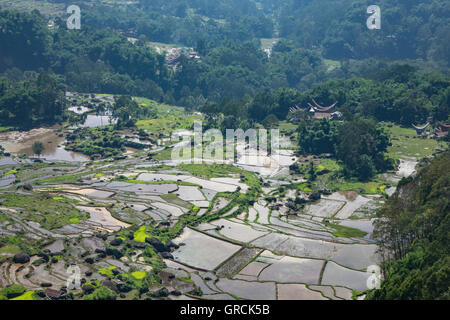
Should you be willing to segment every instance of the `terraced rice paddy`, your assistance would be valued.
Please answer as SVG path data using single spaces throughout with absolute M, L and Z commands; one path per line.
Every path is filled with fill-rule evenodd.
M 126 278 L 130 281 L 150 281 L 150 293 L 169 286 L 182 294 L 169 294 L 169 299 L 292 299 L 296 300 L 351 299 L 353 292 L 367 289 L 368 267 L 379 263 L 373 233 L 373 214 L 383 199 L 352 191 L 338 192 L 322 196 L 319 201 L 308 202 L 303 209 L 294 212 L 286 206 L 287 198 L 306 197 L 311 193 L 305 188 L 289 188 L 279 197 L 280 188 L 293 182 L 287 177 L 279 178 L 296 159 L 290 150 L 280 150 L 269 162 L 258 166 L 257 158 L 239 162 L 236 166 L 181 164 L 171 161 L 149 162 L 142 156 L 109 162 L 95 161 L 81 165 L 66 165 L 63 171 L 53 171 L 52 165 L 44 162 L 40 167 L 18 158 L 0 158 L 0 171 L 24 177 L 13 198 L 9 186 L 15 183 L 8 175 L 0 180 L 0 235 L 14 236 L 25 233 L 24 241 L 0 247 L 0 286 L 16 283 L 23 285 L 29 292 L 40 289 L 42 283 L 50 283 L 55 290 L 66 285 L 68 265 L 76 264 L 88 282 L 111 280 L 121 284 Z M 415 166 L 414 160 L 404 160 L 394 178 L 412 174 Z M 11 263 L 12 255 L 23 251 L 31 252 L 31 260 L 23 264 Z M 39 206 L 31 205 L 43 201 L 54 209 L 41 212 Z M 150 246 L 149 238 L 170 247 L 160 252 L 154 241 Z M 22 189 L 24 182 L 33 184 L 33 190 Z M 140 294 L 135 288 L 126 298 Z M 275 195 L 275 203 L 267 199 Z

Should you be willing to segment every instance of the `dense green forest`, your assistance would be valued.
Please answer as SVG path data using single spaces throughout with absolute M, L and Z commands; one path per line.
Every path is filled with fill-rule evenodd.
M 66 104 L 64 86 L 58 78 L 45 72 L 37 73 L 22 73 L 17 70 L 12 70 L 0 78 L 0 125 L 30 128 L 41 125 L 51 125 L 64 120 L 64 115 L 66 108 Z
M 236 100 L 225 99 L 218 103 L 212 103 L 205 105 L 201 110 L 207 114 L 216 115 L 220 112 L 227 117 L 234 117 L 232 123 L 238 124 L 244 120 L 262 121 L 268 116 L 272 114 L 281 120 L 288 116 L 290 108 L 296 105 L 307 111 L 309 109 L 307 104 L 313 99 L 320 102 L 324 105 L 330 105 L 337 101 L 338 105 L 337 109 L 349 120 L 355 115 L 359 115 L 379 121 L 391 121 L 405 126 L 409 126 L 414 123 L 424 123 L 430 115 L 437 121 L 447 121 L 449 116 L 450 78 L 434 73 L 422 73 L 407 65 L 391 65 L 371 72 L 365 77 L 352 77 L 348 79 L 341 79 L 331 80 L 313 86 L 310 90 L 302 91 L 291 89 L 266 90 L 257 94 L 253 99 L 247 98 Z
M 362 59 L 370 57 L 393 59 L 431 59 L 447 67 L 450 60 L 450 9 L 446 0 L 433 0 L 415 1 L 407 0 L 395 1 L 381 0 L 376 3 L 381 9 L 381 30 L 367 30 L 365 22 L 369 16 L 366 12 L 367 6 L 375 4 L 367 0 L 287 0 L 268 0 L 263 2 L 267 5 L 274 4 L 281 7 L 279 19 L 281 36 L 293 40 L 299 45 L 306 48 L 320 48 L 323 52 L 324 56 L 331 59 Z
M 322 154 L 330 154 L 343 164 L 343 175 L 347 177 L 356 177 L 360 180 L 367 181 L 377 173 L 382 172 L 393 168 L 392 160 L 388 159 L 384 156 L 390 143 L 389 137 L 382 129 L 377 127 L 374 121 L 357 118 L 342 123 L 332 122 L 327 119 L 323 119 L 319 121 L 309 122 L 304 121 L 299 124 L 298 132 L 300 152 L 307 154 L 321 155 Z
M 447 59 L 435 54 L 407 56 L 382 56 L 368 49 L 365 53 L 338 57 L 327 54 L 327 46 L 318 41 L 314 44 L 307 37 L 327 38 L 319 31 L 324 28 L 334 32 L 340 28 L 330 26 L 330 21 L 342 22 L 351 21 L 361 29 L 359 38 L 349 33 L 350 40 L 365 38 L 368 32 L 376 33 L 380 30 L 368 30 L 365 26 L 365 3 L 355 4 L 351 7 L 361 14 L 361 21 L 348 18 L 342 20 L 330 19 L 325 13 L 337 15 L 344 11 L 351 14 L 340 2 L 345 3 L 349 1 L 334 1 L 332 6 L 328 1 L 306 1 L 279 3 L 275 1 L 262 1 L 257 5 L 252 1 L 220 1 L 212 6 L 209 1 L 140 1 L 134 4 L 113 6 L 97 1 L 82 1 L 83 25 L 82 30 L 66 30 L 64 17 L 55 18 L 56 27 L 49 29 L 47 25 L 48 18 L 35 11 L 28 13 L 1 11 L 0 23 L 3 27 L 0 36 L 0 41 L 11 44 L 0 49 L 0 71 L 15 67 L 25 71 L 41 67 L 64 77 L 69 89 L 74 91 L 137 95 L 196 109 L 208 101 L 217 102 L 230 98 L 238 100 L 263 94 L 265 90 L 289 88 L 305 91 L 320 83 L 333 86 L 328 80 L 355 77 L 384 82 L 391 76 L 385 75 L 375 80 L 372 74 L 381 69 L 388 69 L 391 63 L 376 59 L 421 59 L 425 60 L 407 60 L 408 64 L 420 66 L 419 73 L 425 68 L 446 71 L 441 62 Z M 400 88 L 369 83 L 363 87 L 375 86 L 377 102 L 381 99 L 396 110 L 406 105 L 415 110 L 413 120 L 424 120 L 424 110 L 437 101 L 423 101 L 435 93 L 427 92 L 416 100 L 409 90 L 410 86 L 421 86 L 421 79 L 401 79 L 397 76 Z M 163 53 L 158 53 L 148 44 L 148 40 L 192 46 L 201 56 L 201 60 L 178 57 L 176 72 L 166 64 Z M 280 26 L 282 39 L 274 45 L 269 56 L 261 48 L 261 38 L 274 37 L 280 21 L 302 23 L 292 36 L 289 27 Z M 447 21 L 436 14 L 432 28 L 443 30 L 448 26 Z M 420 9 L 426 13 L 438 11 L 440 0 Z M 292 15 L 296 10 L 316 21 L 309 23 L 301 17 L 293 19 Z M 432 42 L 440 46 L 432 52 L 446 52 L 446 40 Z M 392 102 L 390 91 L 403 91 L 403 98 Z M 408 33 L 409 41 L 419 45 L 417 33 Z M 409 125 L 412 119 L 401 119 L 401 115 L 395 114 L 396 121 Z M 383 52 L 390 52 L 383 44 L 369 42 Z M 323 91 L 321 99 L 332 100 L 336 98 Z M 374 104 L 369 92 L 364 94 L 368 104 Z M 378 119 L 386 110 L 372 110 Z M 128 35 L 139 39 L 134 44 L 126 40 Z M 380 98 L 378 92 L 387 89 L 388 93 Z M 276 117 L 284 118 L 286 111 L 282 110 Z M 438 91 L 446 79 L 438 80 Z M 425 48 L 414 50 L 407 48 L 408 52 L 418 51 L 424 52 Z M 398 9 L 398 13 L 402 18 L 406 11 Z M 336 59 L 332 64 L 324 57 Z M 245 19 L 260 21 L 252 24 Z M 340 104 L 344 103 L 343 98 L 338 96 Z M 410 99 L 417 101 L 411 106 Z M 324 14 L 313 14 L 319 10 Z M 291 17 L 284 17 L 290 11 Z M 427 81 L 434 85 L 427 75 Z M 399 47 L 406 48 L 402 42 Z M 408 69 L 403 74 L 408 76 Z
M 277 36 L 293 40 L 297 47 L 321 51 L 325 57 L 332 59 L 363 59 L 371 57 L 394 59 L 418 59 L 432 60 L 448 67 L 450 38 L 449 9 L 445 0 L 434 0 L 416 1 L 404 0 L 395 2 L 384 0 L 377 2 L 381 9 L 382 17 L 382 29 L 375 31 L 366 29 L 367 7 L 373 3 L 367 0 L 264 0 L 257 1 L 245 0 L 217 0 L 213 2 L 206 0 L 142 0 L 125 5 L 120 3 L 112 5 L 102 1 L 83 0 L 78 3 L 86 13 L 84 24 L 98 28 L 133 29 L 139 35 L 143 35 L 152 41 L 171 43 L 179 43 L 195 47 L 203 53 L 209 48 L 214 48 L 229 40 L 242 42 L 258 38 L 269 38 Z M 61 0 L 49 0 L 56 3 L 66 2 Z
M 375 290 L 368 295 L 369 299 L 402 299 L 406 300 L 415 299 L 450 299 L 449 285 L 450 281 L 450 243 L 449 232 L 450 224 L 449 207 L 450 191 L 450 152 L 447 152 L 439 156 L 421 170 L 416 177 L 402 180 L 399 185 L 398 190 L 387 202 L 385 207 L 379 212 L 376 227 L 375 234 L 380 240 L 381 251 L 385 260 L 383 267 L 385 277 L 380 290 Z
M 0 71 L 16 68 L 23 70 L 35 70 L 43 68 L 66 85 L 67 89 L 80 92 L 98 92 L 142 96 L 169 103 L 202 110 L 217 122 L 217 115 L 224 114 L 218 126 L 247 127 L 254 121 L 262 121 L 272 114 L 281 120 L 286 119 L 290 107 L 297 105 L 303 108 L 313 98 L 325 105 L 338 101 L 338 109 L 347 117 L 356 114 L 382 121 L 389 120 L 406 126 L 423 123 L 432 115 L 436 120 L 444 121 L 448 120 L 450 92 L 448 76 L 422 70 L 406 64 L 395 64 L 374 60 L 365 60 L 360 63 L 346 61 L 337 70 L 329 71 L 322 56 L 316 51 L 296 47 L 293 41 L 281 40 L 273 48 L 270 59 L 261 49 L 257 40 L 238 42 L 229 40 L 228 44 L 207 50 L 201 61 L 180 55 L 176 72 L 166 64 L 164 56 L 142 41 L 132 43 L 124 36 L 107 29 L 98 29 L 86 27 L 81 30 L 66 30 L 63 20 L 58 20 L 59 28 L 49 29 L 43 16 L 37 12 L 23 13 L 12 11 L 0 11 L 0 23 L 3 27 L 0 36 L 0 42 L 11 44 L 0 49 Z M 14 107 L 9 104 L 7 119 L 14 118 Z M 18 91 L 13 86 L 3 85 L 4 90 Z
M 66 0 L 47 0 L 45 4 L 60 5 L 63 11 L 14 10 L 0 3 L 0 130 L 27 129 L 58 124 L 73 124 L 87 118 L 67 112 L 66 92 L 115 95 L 110 116 L 118 120 L 116 125 L 77 129 L 67 135 L 65 148 L 97 158 L 121 157 L 128 147 L 145 148 L 120 136 L 117 130 L 126 129 L 142 136 L 161 111 L 153 106 L 162 103 L 185 107 L 163 110 L 170 120 L 159 122 L 156 131 L 164 138 L 175 126 L 189 129 L 196 117 L 204 119 L 203 129 L 216 129 L 283 128 L 293 141 L 291 153 L 309 161 L 300 168 L 299 161 L 289 169 L 295 173 L 307 173 L 309 188 L 320 172 L 350 184 L 352 191 L 377 179 L 397 165 L 390 151 L 393 141 L 388 128 L 402 129 L 416 125 L 450 123 L 450 9 L 446 0 L 378 0 L 382 15 L 382 30 L 370 30 L 366 27 L 368 0 L 138 0 L 132 1 L 78 0 L 82 15 L 81 30 L 67 30 Z M 379 211 L 374 234 L 380 241 L 385 281 L 380 289 L 368 293 L 368 299 L 449 299 L 450 265 L 448 232 L 450 151 L 434 158 L 425 158 L 416 177 L 400 180 L 396 193 L 389 198 L 383 188 L 397 186 L 395 181 L 377 182 L 374 188 L 386 205 Z M 339 121 L 314 120 L 309 105 L 313 100 L 326 107 L 335 103 Z M 318 159 L 327 161 L 335 169 L 316 171 Z M 173 58 L 161 48 L 179 48 L 183 53 Z M 425 148 L 428 156 L 442 151 L 441 144 Z M 430 137 L 411 137 L 412 144 L 421 142 Z M 144 97 L 157 101 L 146 104 L 136 97 Z M 139 127 L 139 120 L 148 121 L 148 127 Z M 91 108 L 98 114 L 105 104 Z M 189 118 L 184 126 L 179 120 L 183 117 Z M 180 114 L 173 115 L 173 109 L 181 109 Z M 146 152 L 150 160 L 156 154 Z M 0 145 L 0 156 L 6 151 Z M 292 107 L 298 107 L 294 117 Z

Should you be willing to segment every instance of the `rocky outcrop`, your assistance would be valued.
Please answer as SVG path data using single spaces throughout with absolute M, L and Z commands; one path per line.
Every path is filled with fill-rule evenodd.
M 101 283 L 101 285 L 106 287 L 113 291 L 113 292 L 118 293 L 119 293 L 119 290 L 116 284 L 113 282 L 109 280 L 103 280 Z
M 155 238 L 146 238 L 146 240 L 145 241 L 151 245 L 156 251 L 161 252 L 170 252 L 170 248 L 169 248 L 160 241 L 159 239 Z
M 123 240 L 119 238 L 116 238 L 111 241 L 110 242 L 111 245 L 114 246 L 120 246 L 123 242 Z
M 30 256 L 28 254 L 24 253 L 19 253 L 15 255 L 14 254 L 13 261 L 15 263 L 24 264 L 29 262 L 30 260 Z
M 84 293 L 85 294 L 89 294 L 94 292 L 95 291 L 95 287 L 91 285 L 87 284 L 83 286 L 82 285 L 82 289 Z

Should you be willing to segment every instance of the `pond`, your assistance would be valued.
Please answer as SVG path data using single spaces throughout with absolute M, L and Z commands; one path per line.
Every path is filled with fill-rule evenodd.
M 81 127 L 90 128 L 104 126 L 109 125 L 113 125 L 117 123 L 117 119 L 114 119 L 107 115 L 87 115 L 85 122 L 81 125 Z
M 90 111 L 90 109 L 86 107 L 82 106 L 76 106 L 68 108 L 68 111 L 75 112 L 73 113 L 79 114 L 83 114 L 89 111 Z
M 40 128 L 27 131 L 14 131 L 2 133 L 0 135 L 0 143 L 5 149 L 8 152 L 20 155 L 20 154 L 24 154 L 30 157 L 36 156 L 35 155 L 31 147 L 35 141 L 41 141 L 44 145 L 44 150 L 42 153 L 41 158 L 51 161 L 63 161 L 80 162 L 89 161 L 89 157 L 82 154 L 66 150 L 62 145 L 65 141 L 64 135 L 58 132 L 54 129 L 48 129 Z

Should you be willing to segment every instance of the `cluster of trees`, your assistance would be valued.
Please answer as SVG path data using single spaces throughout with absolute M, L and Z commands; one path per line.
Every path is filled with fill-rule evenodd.
M 166 65 L 164 55 L 156 52 L 144 41 L 131 42 L 124 36 L 107 29 L 95 29 L 88 23 L 80 30 L 67 30 L 64 20 L 57 20 L 57 28 L 48 30 L 45 19 L 37 12 L 19 13 L 12 11 L 0 11 L 0 41 L 13 44 L 0 49 L 0 72 L 15 67 L 24 70 L 36 70 L 39 66 L 59 75 L 70 90 L 82 92 L 99 92 L 150 97 L 157 101 L 197 108 L 207 102 L 222 104 L 222 100 L 235 99 L 248 114 L 248 119 L 261 121 L 273 113 L 278 119 L 285 119 L 291 107 L 296 104 L 303 107 L 312 97 L 324 104 L 338 102 L 342 109 L 380 120 L 391 120 L 406 125 L 424 122 L 431 113 L 443 121 L 448 117 L 449 79 L 442 75 L 420 73 L 414 68 L 407 65 L 391 65 L 373 60 L 365 62 L 344 61 L 338 69 L 330 70 L 317 50 L 302 49 L 292 40 L 280 40 L 273 48 L 270 58 L 262 51 L 259 40 L 236 40 L 222 34 L 223 41 L 204 49 L 201 61 L 183 56 L 179 58 L 176 72 Z M 206 7 L 206 2 L 198 1 L 195 8 L 214 15 L 221 19 L 231 17 L 224 13 L 223 17 L 214 8 Z M 172 12 L 177 5 L 169 1 L 161 10 Z M 132 7 L 127 6 L 116 11 L 133 12 Z M 335 77 L 348 79 L 328 80 Z M 97 10 L 84 10 L 89 14 Z M 242 115 L 228 114 L 236 118 Z M 110 15 L 101 12 L 106 18 Z M 194 1 L 188 1 L 192 7 Z
M 63 121 L 66 104 L 64 86 L 59 79 L 55 76 L 42 71 L 38 73 L 31 72 L 27 73 L 22 73 L 16 70 L 12 71 L 0 77 L 0 124 L 6 126 L 13 126 L 21 128 L 30 128 L 36 126 L 52 124 Z
M 210 49 L 222 46 L 226 41 L 243 42 L 258 38 L 271 38 L 277 35 L 294 41 L 297 48 L 304 48 L 322 52 L 326 58 L 337 60 L 375 58 L 396 60 L 403 59 L 416 59 L 433 60 L 448 68 L 449 54 L 449 15 L 449 10 L 445 0 L 428 0 L 417 2 L 406 0 L 394 2 L 386 0 L 380 0 L 377 4 L 381 7 L 382 21 L 381 30 L 367 30 L 366 21 L 369 16 L 366 11 L 371 2 L 366 0 L 325 0 L 321 1 L 309 0 L 262 0 L 257 2 L 249 0 L 217 0 L 213 2 L 206 0 L 140 0 L 135 3 L 112 6 L 101 1 L 85 0 L 79 1 L 83 12 L 83 20 L 85 25 L 97 28 L 112 28 L 126 31 L 130 29 L 152 41 L 171 43 L 179 43 L 196 47 L 203 55 Z M 57 3 L 62 0 L 50 0 Z
M 169 89 L 171 80 L 168 67 L 165 63 L 164 56 L 159 54 L 144 44 L 134 45 L 123 36 L 108 30 L 99 30 L 87 27 L 80 30 L 67 30 L 64 20 L 57 20 L 55 29 L 48 29 L 46 19 L 36 11 L 29 13 L 6 10 L 0 12 L 0 24 L 2 28 L 0 34 L 0 42 L 9 44 L 0 48 L 0 72 L 13 68 L 18 68 L 22 70 L 36 70 L 40 67 L 62 76 L 71 89 L 84 92 L 101 92 L 150 96 L 160 101 L 163 97 L 165 91 Z
M 274 89 L 291 87 L 301 90 L 305 90 L 313 84 L 327 79 L 327 69 L 319 54 L 309 50 L 295 48 L 291 41 L 281 41 L 274 47 L 270 58 L 261 49 L 261 43 L 257 40 L 239 43 L 229 42 L 222 46 L 215 47 L 207 52 L 200 62 L 182 57 L 179 61 L 181 71 L 176 73 L 173 80 L 173 97 L 181 104 L 188 107 L 195 107 L 204 99 L 215 102 L 228 98 L 241 99 L 247 95 L 252 96 L 265 89 Z
M 261 12 L 252 0 L 217 0 L 213 2 L 206 0 L 141 0 L 136 3 L 132 3 L 122 6 L 111 5 L 94 1 L 80 2 L 81 9 L 84 13 L 84 24 L 96 28 L 109 28 L 120 29 L 126 32 L 131 29 L 138 35 L 144 36 L 147 40 L 168 43 L 180 43 L 185 45 L 198 47 L 202 54 L 206 49 L 216 47 L 226 40 L 239 41 L 246 41 L 255 38 L 271 38 L 274 31 L 274 24 L 272 19 Z
M 378 214 L 374 235 L 379 239 L 379 243 L 384 260 L 383 267 L 385 278 L 381 285 L 381 289 L 369 293 L 368 298 L 381 300 L 390 299 L 418 300 L 425 299 L 450 299 L 449 287 L 450 283 L 450 240 L 448 231 L 450 227 L 449 205 L 450 193 L 450 152 L 447 152 L 437 157 L 427 166 L 420 171 L 416 177 L 402 180 L 398 186 L 398 190 L 393 196 L 389 198 L 384 207 Z
M 385 153 L 390 143 L 388 135 L 382 129 L 378 128 L 374 121 L 358 118 L 342 123 L 331 122 L 327 119 L 310 122 L 302 121 L 298 128 L 299 144 L 300 152 L 318 155 L 326 153 L 332 155 L 343 164 L 343 176 L 350 177 L 355 177 L 363 181 L 367 181 L 377 173 L 393 168 L 393 161 L 385 157 Z
M 241 126 L 253 121 L 261 122 L 272 114 L 279 120 L 287 119 L 291 108 L 297 105 L 304 110 L 303 118 L 308 118 L 309 112 L 308 104 L 314 99 L 323 105 L 330 105 L 337 101 L 337 110 L 343 114 L 345 120 L 351 120 L 356 116 L 374 119 L 378 121 L 391 121 L 408 127 L 412 124 L 421 124 L 426 122 L 428 117 L 432 116 L 435 121 L 448 121 L 450 113 L 450 77 L 434 73 L 423 73 L 408 65 L 392 64 L 371 72 L 362 77 L 352 77 L 348 79 L 342 79 L 330 80 L 313 86 L 310 90 L 303 91 L 283 88 L 275 90 L 264 90 L 258 93 L 252 98 L 248 95 L 241 99 L 224 99 L 217 103 L 207 103 L 200 110 L 216 120 L 221 118 L 217 114 L 222 113 L 224 119 L 230 119 L 229 123 L 235 123 L 231 128 Z M 316 139 L 325 139 L 325 137 L 316 137 Z
M 2 29 L 0 36 L 2 43 L 12 43 L 13 46 L 0 50 L 0 72 L 15 67 L 24 70 L 32 70 L 42 67 L 63 76 L 70 90 L 84 92 L 100 92 L 143 96 L 168 103 L 194 107 L 203 104 L 206 100 L 215 101 L 228 97 L 239 99 L 247 94 L 253 97 L 260 89 L 271 88 L 293 87 L 299 89 L 306 89 L 312 84 L 325 79 L 326 68 L 319 54 L 312 51 L 295 48 L 292 42 L 282 41 L 276 45 L 270 58 L 262 51 L 260 42 L 252 37 L 239 41 L 221 34 L 221 39 L 226 39 L 204 50 L 201 62 L 184 56 L 179 57 L 177 72 L 168 67 L 163 54 L 159 54 L 150 47 L 146 41 L 138 41 L 134 44 L 127 40 L 127 37 L 107 29 L 99 29 L 86 23 L 81 30 L 67 30 L 64 20 L 56 20 L 56 28 L 49 30 L 45 19 L 38 12 L 22 13 L 7 11 L 0 11 L 0 22 Z M 97 12 L 93 9 L 88 9 L 86 18 L 89 22 L 89 12 Z M 101 12 L 102 16 L 108 17 L 107 13 Z
M 366 11 L 371 2 L 366 0 L 325 0 L 321 1 L 309 0 L 265 0 L 267 6 L 274 5 L 282 8 L 279 15 L 280 35 L 293 40 L 301 47 L 308 48 L 318 48 L 323 51 L 325 57 L 338 60 L 347 59 L 362 59 L 370 57 L 395 60 L 404 59 L 428 59 L 433 60 L 448 68 L 450 59 L 450 10 L 445 0 L 435 0 L 413 1 L 406 0 L 398 1 L 380 0 L 376 3 L 381 9 L 381 30 L 369 30 L 366 26 L 366 21 L 369 16 Z
M 115 102 L 113 106 L 112 113 L 113 118 L 117 119 L 117 123 L 116 127 L 120 128 L 125 127 L 133 127 L 137 120 L 144 118 L 148 119 L 156 117 L 156 110 L 149 106 L 141 106 L 136 102 L 129 96 L 120 96 L 115 98 Z
M 125 152 L 126 141 L 116 134 L 115 129 L 111 126 L 105 126 L 107 127 L 89 128 L 81 128 L 77 129 L 72 133 L 67 136 L 67 142 L 66 149 L 82 153 L 94 157 L 109 158 L 107 157 L 118 156 Z

